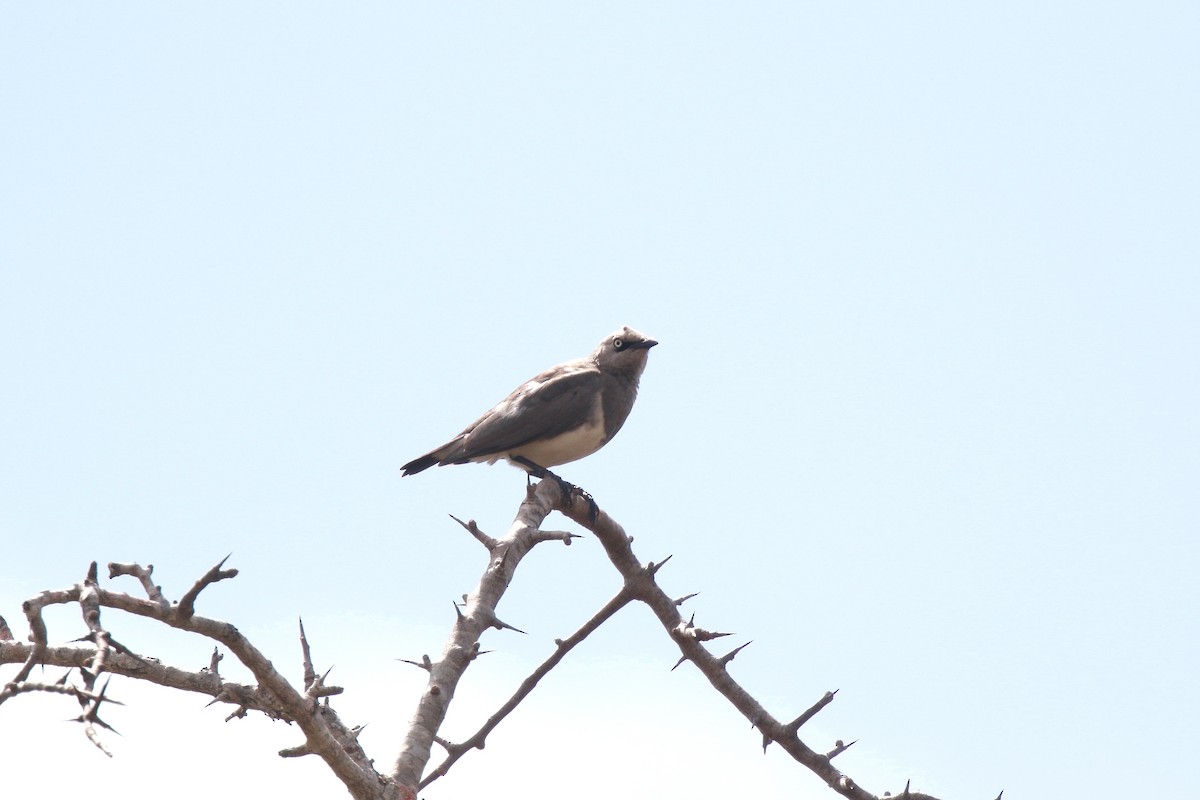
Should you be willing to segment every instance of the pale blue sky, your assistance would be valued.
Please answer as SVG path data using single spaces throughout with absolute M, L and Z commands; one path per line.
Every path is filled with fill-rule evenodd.
M 303 614 L 316 650 L 350 691 L 342 704 L 378 763 L 389 764 L 421 680 L 391 659 L 438 652 L 452 618 L 449 602 L 475 583 L 483 554 L 445 515 L 472 517 L 498 535 L 512 519 L 524 480 L 515 469 L 471 465 L 400 480 L 398 466 L 449 437 L 524 379 L 627 323 L 658 338 L 634 415 L 602 453 L 561 469 L 628 528 L 644 561 L 675 554 L 661 583 L 692 600 L 699 622 L 754 641 L 732 668 L 782 718 L 836 687 L 839 699 L 810 725 L 813 747 L 859 738 L 840 765 L 876 793 L 913 786 L 950 798 L 1184 795 L 1191 791 L 1200 665 L 1200 424 L 1200 13 L 1194 3 L 978 4 L 379 4 L 38 5 L 6 8 L 0 20 L 0 532 L 0 612 L 17 628 L 26 596 L 79 580 L 91 559 L 149 561 L 172 598 L 229 551 L 241 577 L 206 592 L 200 610 L 255 633 L 278 665 L 294 663 L 293 620 Z M 682 764 L 703 793 L 779 798 L 834 796 L 759 741 L 676 657 L 649 614 L 634 608 L 561 670 L 515 722 L 425 795 L 462 798 L 500 775 L 525 796 L 685 797 L 687 784 L 655 783 Z M 297 732 L 264 723 L 220 723 L 225 713 L 185 698 L 173 724 L 158 717 L 174 700 L 124 684 L 112 762 L 93 752 L 52 697 L 0 708 L 0 750 L 117 796 L 160 755 L 176 771 L 191 763 L 159 750 L 172 729 L 300 797 L 340 796 L 319 765 L 276 760 Z M 595 544 L 536 552 L 500 608 L 529 637 L 489 634 L 446 735 L 463 737 L 563 637 L 619 586 Z M 209 650 L 110 614 L 107 625 L 130 647 L 199 668 Z M 204 774 L 171 791 L 209 797 L 226 776 Z M 51 630 L 60 641 L 82 634 L 76 617 L 61 615 Z

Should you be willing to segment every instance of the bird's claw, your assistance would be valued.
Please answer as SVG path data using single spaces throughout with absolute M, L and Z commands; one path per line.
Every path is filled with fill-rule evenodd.
M 564 500 L 569 501 L 573 494 L 577 494 L 588 503 L 589 510 L 588 517 L 590 522 L 594 523 L 598 516 L 599 508 L 593 497 L 586 491 L 566 480 L 547 468 L 541 466 L 522 456 L 514 456 L 512 460 L 519 463 L 526 468 L 528 474 L 541 480 L 552 479 L 557 483 L 563 495 Z
M 590 493 L 577 486 L 573 486 L 574 490 L 587 502 L 589 508 L 588 517 L 590 523 L 594 524 L 597 519 L 599 511 L 598 505 Z

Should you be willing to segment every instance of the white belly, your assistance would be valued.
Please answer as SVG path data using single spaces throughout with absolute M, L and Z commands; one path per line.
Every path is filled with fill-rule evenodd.
M 596 424 L 583 426 L 554 438 L 531 443 L 507 452 L 508 457 L 521 456 L 542 467 L 551 467 L 580 459 L 597 451 L 605 443 L 603 423 L 598 421 Z

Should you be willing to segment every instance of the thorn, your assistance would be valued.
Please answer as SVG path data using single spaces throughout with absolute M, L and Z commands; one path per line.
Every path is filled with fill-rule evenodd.
M 511 630 L 524 635 L 528 635 L 526 632 L 500 620 L 500 619 L 493 616 L 492 621 L 492 627 L 502 630 L 506 629 Z
M 675 600 L 674 603 L 677 607 L 680 606 L 688 600 L 698 596 L 699 592 L 695 592 L 683 596 Z
M 91 722 L 119 736 L 123 735 L 110 725 L 98 717 L 98 715 L 92 714 L 90 722 Z
M 139 656 L 133 652 L 106 633 L 107 642 L 110 646 L 119 653 L 141 660 Z
M 673 671 L 687 660 L 687 655 L 679 657 L 680 658 L 671 669 L 670 671 Z
M 306 687 L 311 688 L 318 684 L 313 664 L 310 645 L 307 639 L 305 629 L 303 623 L 302 618 L 298 617 L 299 629 L 299 637 L 302 653 L 302 666 L 304 683 Z
M 738 653 L 752 642 L 751 640 L 731 651 L 720 659 L 719 658 L 719 663 L 724 667 L 735 658 Z
M 107 702 L 114 705 L 121 706 L 126 705 L 122 702 L 109 698 L 105 697 L 109 684 L 111 681 L 111 675 L 106 681 L 97 698 L 97 708 L 100 702 Z
M 459 607 L 457 603 L 453 603 L 453 605 L 457 618 L 459 622 L 460 622 L 466 619 Z
M 419 668 L 421 668 L 427 671 L 431 671 L 433 664 L 428 654 L 423 654 L 421 662 L 418 662 L 406 659 L 396 659 L 402 662 L 411 664 Z
M 652 561 L 648 563 L 646 570 L 653 576 L 668 562 L 673 558 L 673 554 L 667 556 L 664 560 L 656 564 Z
M 692 636 L 698 641 L 706 641 L 727 636 L 734 635 L 730 632 L 716 632 L 697 628 L 693 630 Z

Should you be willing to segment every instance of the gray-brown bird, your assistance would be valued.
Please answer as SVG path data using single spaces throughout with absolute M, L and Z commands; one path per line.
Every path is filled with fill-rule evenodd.
M 402 475 L 416 474 L 432 466 L 473 462 L 493 463 L 503 458 L 535 475 L 544 475 L 546 468 L 578 460 L 597 451 L 615 436 L 629 415 L 637 395 L 639 379 L 647 363 L 648 350 L 658 342 L 627 326 L 604 338 L 589 357 L 559 364 L 529 380 L 447 443 L 402 466 Z

